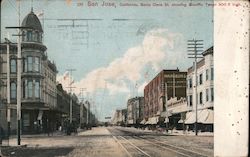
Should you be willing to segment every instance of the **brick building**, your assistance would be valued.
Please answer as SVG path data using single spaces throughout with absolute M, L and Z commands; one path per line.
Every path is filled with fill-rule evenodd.
M 186 96 L 186 77 L 187 73 L 185 72 L 180 72 L 179 69 L 175 69 L 177 70 L 163 70 L 152 80 L 145 86 L 144 91 L 144 117 L 147 121 L 146 124 L 157 124 L 160 120 L 162 124 L 163 122 L 164 124 L 164 117 L 165 117 L 164 113 L 166 110 L 166 97 L 169 101 L 170 98 L 177 97 L 179 100 L 181 97 L 185 98 Z

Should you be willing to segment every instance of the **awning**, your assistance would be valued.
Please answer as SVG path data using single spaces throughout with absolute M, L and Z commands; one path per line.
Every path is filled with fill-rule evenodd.
M 144 119 L 139 123 L 141 124 L 145 124 L 146 122 L 146 120 Z
M 197 117 L 197 122 L 199 123 L 208 124 L 212 124 L 213 122 L 213 110 L 209 109 L 205 109 L 201 110 L 198 110 L 197 113 L 198 114 Z M 196 119 L 196 115 L 195 111 L 190 112 L 186 113 L 186 118 L 184 123 L 187 124 L 191 124 L 195 123 Z M 182 123 L 180 119 L 178 122 L 178 123 Z
M 214 111 L 209 109 L 207 109 L 206 112 L 206 117 L 205 115 L 203 119 L 202 120 L 204 121 L 200 121 L 200 123 L 207 124 L 213 124 L 214 120 Z
M 132 120 L 128 120 L 128 124 L 133 124 L 133 118 Z
M 166 116 L 164 123 L 165 123 L 169 122 L 169 118 L 167 117 Z
M 183 123 L 184 122 L 181 118 L 178 122 L 179 123 Z
M 42 120 L 43 110 L 39 110 L 39 111 L 38 115 L 37 120 Z
M 150 118 L 149 118 L 147 122 L 144 124 L 157 124 L 159 120 L 159 117 L 152 117 Z

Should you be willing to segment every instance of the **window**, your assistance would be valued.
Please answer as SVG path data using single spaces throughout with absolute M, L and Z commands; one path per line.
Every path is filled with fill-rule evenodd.
M 200 105 L 201 104 L 203 103 L 202 99 L 203 97 L 203 93 L 201 91 L 199 94 Z
M 192 79 L 190 77 L 189 82 L 189 88 L 192 88 Z
M 33 58 L 29 56 L 28 58 L 27 56 L 27 71 L 30 72 L 33 70 Z
M 206 73 L 206 80 L 210 79 L 209 78 L 209 70 L 207 68 Z
M 206 101 L 209 101 L 209 89 L 206 89 Z
M 23 87 L 22 90 L 22 95 L 24 99 L 26 95 L 26 86 L 25 81 L 23 81 L 22 86 Z
M 199 77 L 199 84 L 201 85 L 203 83 L 203 79 L 202 76 L 204 75 L 200 74 Z
M 32 98 L 33 94 L 33 87 L 32 89 L 33 84 L 32 80 L 29 80 L 28 83 L 27 93 L 28 92 L 27 94 L 28 98 Z
M 214 92 L 212 87 L 211 90 L 211 101 L 214 101 Z
M 16 99 L 17 91 L 16 83 L 15 82 L 11 82 L 10 87 L 10 98 L 12 99 Z
M 35 59 L 34 62 L 35 60 L 34 65 L 34 71 L 39 72 L 40 70 L 40 58 L 38 57 L 33 58 Z
M 12 73 L 16 73 L 17 72 L 17 68 L 16 59 L 10 59 L 10 72 Z
M 35 98 L 40 98 L 40 84 L 39 80 L 36 80 L 35 83 Z
M 214 68 L 211 68 L 211 80 L 215 79 L 214 78 Z
M 192 95 L 190 95 L 189 98 L 189 105 L 192 106 L 193 105 L 192 100 Z
M 38 39 L 36 39 L 39 43 L 40 41 L 40 33 L 38 32 L 36 32 L 37 36 L 35 37 Z
M 27 31 L 27 41 L 32 41 L 32 31 Z

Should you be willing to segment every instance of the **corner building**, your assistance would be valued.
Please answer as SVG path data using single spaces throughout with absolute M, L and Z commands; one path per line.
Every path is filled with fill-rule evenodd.
M 47 58 L 47 47 L 43 43 L 43 30 L 40 22 L 37 16 L 36 16 L 32 10 L 22 21 L 22 27 L 28 27 L 21 30 L 22 34 L 23 34 L 21 42 L 22 67 L 21 80 L 22 83 L 21 88 L 21 110 L 22 108 L 21 123 L 22 133 L 31 133 L 44 132 L 51 128 L 51 123 L 53 116 L 50 110 L 53 110 L 56 106 L 57 102 L 56 85 L 56 78 L 57 70 L 56 65 Z M 11 131 L 15 133 L 16 127 L 16 116 L 17 74 L 17 43 L 10 43 L 10 68 L 8 69 L 6 65 L 7 59 L 7 43 L 1 43 L 0 51 L 1 50 L 0 56 L 2 61 L 0 65 L 1 73 L 1 78 L 2 84 L 0 87 L 1 100 L 2 104 L 6 106 L 5 109 L 10 108 L 11 110 Z M 10 104 L 7 104 L 7 71 L 10 70 L 10 97 L 11 101 Z M 6 119 L 4 119 L 5 115 L 0 119 L 2 124 L 4 124 L 4 128 L 6 131 Z M 7 112 L 3 113 L 1 114 L 6 114 Z

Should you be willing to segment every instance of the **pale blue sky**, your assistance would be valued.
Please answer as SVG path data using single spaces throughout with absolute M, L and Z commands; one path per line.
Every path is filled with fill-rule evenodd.
M 82 2 L 86 5 L 86 1 L 79 0 L 68 4 L 63 0 L 47 0 L 42 1 L 34 0 L 33 3 L 34 12 L 38 14 L 44 11 L 44 15 L 39 17 L 41 21 L 44 31 L 44 43 L 48 48 L 47 52 L 50 59 L 55 61 L 59 72 L 59 77 L 65 73 L 67 69 L 72 68 L 76 69 L 73 75 L 77 87 L 88 87 L 86 90 L 90 92 L 89 96 L 94 102 L 98 116 L 102 121 L 105 116 L 111 116 L 115 109 L 126 107 L 127 98 L 136 95 L 135 88 L 135 84 L 142 88 L 144 83 L 150 80 L 162 69 L 178 68 L 184 72 L 188 67 L 192 65 L 192 60 L 187 59 L 186 41 L 190 39 L 196 38 L 204 40 L 204 49 L 213 45 L 213 8 L 205 6 L 201 7 L 120 7 L 119 3 L 123 1 L 116 1 L 117 7 L 112 8 L 77 6 L 77 2 Z M 6 26 L 17 26 L 17 5 L 15 0 L 4 0 L 2 6 L 2 41 L 6 35 Z M 156 45 L 154 51 L 155 56 L 166 55 L 163 60 L 159 58 L 149 57 L 144 55 L 151 55 L 147 53 L 138 56 L 132 53 L 141 52 L 140 50 L 132 50 L 129 56 L 127 52 L 130 48 L 138 48 L 143 45 L 150 45 L 152 38 L 156 40 L 163 38 L 163 46 L 153 42 L 152 45 Z M 140 76 L 132 76 L 131 73 L 122 72 L 117 74 L 125 74 L 120 78 L 115 75 L 97 74 L 93 72 L 95 71 L 107 73 L 118 68 L 124 66 L 123 61 L 132 65 L 142 66 L 136 70 Z M 58 26 L 73 24 L 69 21 L 59 21 L 55 19 L 103 19 L 98 21 L 88 21 L 88 29 L 86 26 L 65 28 Z M 31 0 L 21 0 L 21 20 L 31 11 Z M 83 83 L 88 81 L 92 82 L 91 78 L 101 83 L 104 79 L 105 84 L 98 84 L 93 87 Z M 131 54 L 135 56 L 135 61 L 142 61 L 143 63 L 138 65 L 131 60 Z M 76 21 L 74 25 L 86 25 L 87 21 Z M 162 1 L 170 4 L 176 2 L 181 3 L 180 1 Z M 113 19 L 132 19 L 134 20 L 118 21 Z M 137 95 L 143 95 L 142 90 L 140 90 Z M 83 32 L 88 31 L 88 38 Z M 162 32 L 164 35 L 159 34 L 156 32 Z M 187 4 L 189 1 L 181 1 Z M 143 62 L 148 58 L 152 58 L 147 61 Z M 125 90 L 116 89 L 120 87 Z M 12 42 L 15 37 L 11 37 Z M 155 69 L 153 64 L 157 64 Z M 80 91 L 76 88 L 76 92 Z M 203 1 L 204 6 L 206 1 Z M 138 3 L 143 1 L 136 1 Z

